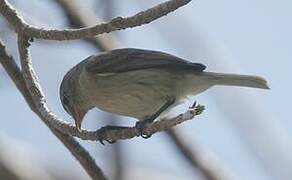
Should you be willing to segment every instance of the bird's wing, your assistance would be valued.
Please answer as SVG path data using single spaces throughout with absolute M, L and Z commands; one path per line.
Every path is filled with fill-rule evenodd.
M 86 64 L 86 70 L 89 72 L 98 74 L 109 73 L 119 73 L 137 70 L 144 69 L 155 68 L 176 69 L 189 70 L 198 72 L 202 72 L 206 68 L 203 64 L 197 63 L 192 63 L 166 53 L 155 51 L 136 49 L 131 49 L 119 49 L 88 58 L 88 62 Z

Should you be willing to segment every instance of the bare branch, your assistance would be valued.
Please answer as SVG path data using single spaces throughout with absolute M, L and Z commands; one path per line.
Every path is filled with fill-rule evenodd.
M 20 70 L 12 56 L 9 55 L 6 50 L 5 47 L 4 43 L 0 40 L 0 62 L 9 76 L 15 84 L 18 89 L 22 94 L 28 104 L 30 105 L 31 109 L 36 109 L 34 108 L 34 104 L 32 101 L 30 93 L 27 90 L 24 79 Z
M 109 23 L 104 23 L 90 27 L 83 28 L 77 29 L 53 30 L 47 30 L 43 28 L 34 27 L 25 22 L 13 7 L 5 0 L 0 0 L 0 12 L 8 21 L 15 29 L 16 33 L 22 33 L 33 38 L 45 39 L 52 40 L 67 40 L 80 39 L 114 31 L 144 25 L 142 24 L 147 24 L 163 16 L 164 16 L 180 7 L 185 5 L 192 0 L 171 0 L 160 4 L 149 9 L 145 11 L 140 12 L 133 16 L 127 17 L 125 18 L 119 17 L 112 19 Z
M 62 129 L 66 134 L 70 134 L 74 136 L 78 137 L 84 140 L 97 140 L 101 141 L 103 140 L 110 141 L 114 141 L 122 139 L 128 139 L 139 136 L 140 135 L 139 130 L 138 128 L 134 127 L 125 127 L 124 129 L 114 130 L 105 130 L 107 131 L 102 130 L 92 131 L 82 130 L 80 134 L 76 129 L 75 126 L 63 123 L 59 124 L 58 123 L 58 128 Z M 204 110 L 204 106 L 198 105 L 198 106 L 194 108 L 189 110 L 183 114 L 181 114 L 176 117 L 169 119 L 163 119 L 149 124 L 142 130 L 143 134 L 152 134 L 163 131 L 168 130 L 173 127 L 177 125 L 186 121 L 191 120 L 197 115 L 201 114 Z

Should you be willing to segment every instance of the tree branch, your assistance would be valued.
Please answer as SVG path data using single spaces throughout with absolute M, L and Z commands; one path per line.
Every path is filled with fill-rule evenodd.
M 99 140 L 114 141 L 122 139 L 128 139 L 139 136 L 140 134 L 139 129 L 135 127 L 127 127 L 123 129 L 115 130 L 110 130 L 102 131 L 104 130 L 90 131 L 84 130 L 80 133 L 74 129 L 76 128 L 74 127 L 71 129 L 67 129 L 66 127 L 66 130 L 70 130 L 68 133 L 78 137 L 85 140 Z M 195 116 L 200 114 L 204 111 L 204 106 L 199 105 L 196 107 L 188 110 L 188 111 L 173 118 L 167 119 L 163 119 L 149 124 L 142 130 L 143 134 L 153 134 L 155 133 L 164 131 L 169 129 L 175 126 L 188 120 L 192 120 Z
M 31 107 L 31 109 L 36 109 L 34 108 L 34 104 L 32 101 L 30 93 L 27 91 L 23 77 L 21 71 L 15 62 L 15 61 L 12 56 L 7 53 L 4 43 L 0 40 L 0 62 L 9 76 L 12 80 L 18 89 L 22 94 L 26 101 Z
M 123 29 L 130 28 L 147 24 L 163 16 L 164 16 L 180 7 L 185 5 L 192 0 L 170 0 L 153 7 L 145 11 L 140 12 L 132 16 L 124 18 L 120 17 L 114 18 L 110 22 L 97 25 L 90 27 L 76 29 L 54 30 L 49 30 L 42 28 L 34 27 L 30 25 L 24 21 L 16 10 L 5 0 L 0 0 L 0 12 L 8 21 L 14 28 L 17 33 L 21 33 L 33 38 L 45 39 L 52 40 L 70 40 L 79 39 L 96 36 L 97 35 Z

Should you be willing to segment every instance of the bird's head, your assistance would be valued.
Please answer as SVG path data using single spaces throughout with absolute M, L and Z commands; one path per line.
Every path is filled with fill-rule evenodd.
M 74 73 L 71 71 L 69 71 L 65 76 L 62 81 L 60 88 L 60 97 L 63 107 L 66 111 L 68 113 L 74 118 L 76 127 L 79 132 L 81 131 L 81 124 L 84 117 L 87 111 L 82 108 L 80 101 L 80 97 L 76 84 L 74 80 L 75 78 L 73 77 Z

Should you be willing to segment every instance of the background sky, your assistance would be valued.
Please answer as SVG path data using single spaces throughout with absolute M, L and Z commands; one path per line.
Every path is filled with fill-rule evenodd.
M 230 170 L 236 179 L 265 180 L 288 179 L 292 176 L 290 169 L 292 165 L 291 148 L 291 134 L 292 124 L 290 120 L 290 111 L 292 99 L 291 70 L 292 63 L 290 59 L 292 32 L 291 20 L 292 16 L 291 6 L 292 2 L 287 0 L 274 1 L 268 0 L 259 0 L 233 1 L 227 0 L 215 1 L 207 0 L 201 1 L 197 0 L 169 15 L 147 25 L 114 33 L 115 38 L 119 47 L 131 47 L 158 50 L 170 53 L 194 62 L 200 62 L 206 64 L 209 71 L 240 73 L 264 76 L 269 82 L 272 90 L 268 91 L 245 88 L 221 87 L 215 87 L 196 97 L 192 97 L 174 111 L 173 115 L 182 112 L 195 100 L 206 106 L 206 111 L 194 120 L 183 124 L 178 127 L 187 142 L 195 148 L 200 147 L 208 156 L 212 156 L 223 166 Z M 86 177 L 76 161 L 36 116 L 31 112 L 18 92 L 2 70 L 0 76 L 0 111 L 2 123 L 0 127 L 0 144 L 9 143 L 3 148 L 12 148 L 16 153 L 20 148 L 30 152 L 36 161 L 45 168 L 53 169 L 51 173 L 73 172 L 74 176 Z M 163 133 L 158 133 L 148 140 L 137 138 L 120 142 L 123 146 L 124 158 L 127 169 L 130 179 L 144 175 L 154 179 L 159 176 L 165 179 L 193 179 L 193 174 L 190 167 L 176 152 Z M 51 109 L 62 118 L 71 122 L 72 118 L 64 112 L 59 100 L 59 86 L 63 76 L 72 66 L 89 56 L 98 52 L 91 46 L 81 41 L 73 41 L 61 42 L 37 40 L 31 47 L 32 57 L 34 63 Z M 40 1 L 34 0 L 27 1 L 11 0 L 10 2 L 20 11 L 27 21 L 35 25 L 52 28 L 65 28 L 67 23 L 60 8 L 49 0 Z M 123 1 L 114 1 L 112 16 L 128 16 L 159 3 L 155 1 L 147 1 L 125 0 Z M 81 141 L 94 156 L 103 169 L 110 173 L 109 153 L 110 145 L 102 146 L 94 142 Z M 84 128 L 94 129 L 108 123 L 101 121 L 106 114 L 95 110 L 86 115 Z M 7 28 L 1 18 L 0 36 L 6 43 L 10 52 L 15 54 L 16 50 L 15 37 Z M 91 8 L 101 17 L 104 6 L 102 1 L 97 2 L 80 0 L 85 8 Z M 136 120 L 123 117 L 119 123 L 133 125 Z

